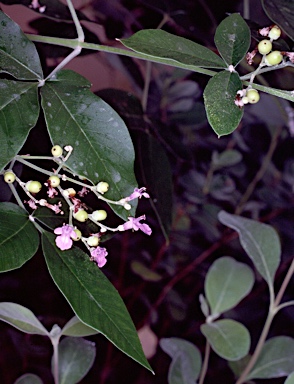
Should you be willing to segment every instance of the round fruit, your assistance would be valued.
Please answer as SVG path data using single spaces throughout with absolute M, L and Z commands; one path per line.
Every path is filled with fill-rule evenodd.
M 71 239 L 75 241 L 79 241 L 81 239 L 82 235 L 81 231 L 78 229 L 74 229 L 75 234 L 76 232 L 76 237 L 72 236 L 71 235 Z
M 53 175 L 49 177 L 50 186 L 52 187 L 56 187 L 60 185 L 60 178 L 58 176 L 54 175 Z
M 99 182 L 97 186 L 97 191 L 102 194 L 103 194 L 108 191 L 109 187 L 109 184 L 106 182 Z
M 94 247 L 98 246 L 99 242 L 99 240 L 98 236 L 91 236 L 87 239 L 87 243 L 90 247 Z
M 54 157 L 61 157 L 63 153 L 63 149 L 60 147 L 62 146 L 56 145 L 52 147 L 51 152 Z
M 248 104 L 249 102 L 249 100 L 247 96 L 245 96 L 241 99 L 243 103 L 244 104 Z
M 254 89 L 251 89 L 247 91 L 246 97 L 248 98 L 248 102 L 251 104 L 254 104 L 258 102 L 260 98 L 258 91 Z
M 269 66 L 271 66 L 279 64 L 283 60 L 283 56 L 280 51 L 273 51 L 267 55 L 265 59 L 265 63 Z
M 88 218 L 88 214 L 85 210 L 81 209 L 79 210 L 75 213 L 73 215 L 75 219 L 81 222 L 85 222 Z
M 96 221 L 100 221 L 105 220 L 107 216 L 107 212 L 104 210 L 97 210 L 92 213 L 92 218 Z
M 32 193 L 36 193 L 40 192 L 40 191 L 42 187 L 41 183 L 38 181 L 34 181 L 30 180 L 32 181 L 28 181 L 25 186 L 28 192 Z
M 273 40 L 274 40 L 278 39 L 281 35 L 281 29 L 276 25 L 272 27 L 268 35 L 268 37 Z
M 265 55 L 269 53 L 272 49 L 272 44 L 270 40 L 265 39 L 261 41 L 260 41 L 258 45 L 258 50 L 260 54 Z
M 8 171 L 4 173 L 4 180 L 6 183 L 10 183 L 9 184 L 14 182 L 16 178 L 15 174 L 13 172 L 9 171 Z
M 63 191 L 63 196 L 66 197 L 74 197 L 76 194 L 76 192 L 74 188 L 69 188 Z

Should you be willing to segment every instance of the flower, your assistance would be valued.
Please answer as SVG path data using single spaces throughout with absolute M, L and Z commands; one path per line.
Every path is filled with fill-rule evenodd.
M 96 262 L 99 268 L 103 267 L 106 263 L 107 262 L 106 257 L 108 254 L 106 248 L 101 247 L 97 246 L 96 248 L 92 248 L 91 251 L 91 260 Z
M 119 228 L 116 228 L 120 231 L 124 231 L 130 229 L 132 229 L 136 231 L 140 230 L 146 234 L 150 236 L 152 232 L 151 228 L 147 224 L 143 223 L 144 224 L 140 223 L 141 220 L 145 220 L 145 215 L 143 215 L 137 218 L 129 217 L 127 222 L 117 227 Z
M 121 200 L 128 201 L 130 201 L 135 199 L 137 198 L 141 198 L 143 195 L 146 198 L 150 198 L 149 194 L 145 192 L 146 190 L 146 188 L 144 187 L 140 188 L 135 188 L 133 193 L 129 196 Z
M 73 243 L 71 237 L 76 239 L 77 235 L 74 230 L 73 226 L 69 225 L 64 225 L 61 227 L 59 227 L 54 230 L 54 233 L 59 235 L 61 236 L 57 236 L 55 240 L 56 244 L 57 247 L 62 250 L 67 250 L 71 248 Z

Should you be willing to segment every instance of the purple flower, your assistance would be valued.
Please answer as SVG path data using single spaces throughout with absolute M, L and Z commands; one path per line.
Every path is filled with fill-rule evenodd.
M 124 231 L 130 229 L 132 229 L 136 231 L 140 230 L 146 234 L 149 235 L 151 235 L 152 231 L 148 224 L 142 223 L 140 223 L 140 220 L 145 220 L 145 215 L 143 215 L 137 218 L 129 217 L 127 222 L 117 227 L 119 228 L 116 228 L 120 231 Z
M 59 235 L 61 236 L 57 236 L 55 240 L 56 244 L 57 247 L 62 250 L 67 250 L 71 248 L 73 243 L 72 238 L 72 237 L 76 239 L 77 235 L 75 232 L 73 227 L 69 225 L 64 225 L 61 227 L 59 227 L 54 230 L 54 233 Z
M 92 247 L 91 254 L 91 260 L 96 262 L 99 268 L 103 267 L 106 263 L 107 262 L 106 257 L 108 254 L 106 248 L 104 248 L 97 246 L 99 247 L 93 248 Z
M 145 192 L 146 190 L 146 188 L 144 187 L 140 188 L 135 188 L 133 193 L 129 196 L 122 200 L 129 201 L 133 200 L 137 198 L 141 198 L 142 196 L 146 198 L 150 198 L 149 194 Z

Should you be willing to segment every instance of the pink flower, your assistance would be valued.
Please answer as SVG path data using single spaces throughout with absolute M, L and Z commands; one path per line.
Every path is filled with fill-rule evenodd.
M 75 233 L 74 228 L 70 225 L 64 225 L 61 227 L 59 227 L 54 230 L 54 233 L 59 235 L 61 236 L 57 236 L 55 240 L 56 244 L 57 247 L 62 250 L 67 250 L 71 248 L 73 243 L 72 238 L 70 237 L 76 238 L 77 234 Z
M 135 188 L 133 193 L 129 196 L 122 200 L 126 201 L 130 201 L 133 200 L 137 198 L 141 198 L 142 196 L 146 198 L 150 198 L 149 194 L 145 192 L 146 190 L 146 188 L 144 187 L 140 188 Z
M 107 262 L 106 257 L 108 254 L 106 248 L 104 248 L 97 246 L 99 247 L 93 248 L 92 247 L 91 254 L 91 260 L 96 262 L 99 268 L 102 268 L 106 263 Z
M 30 207 L 32 209 L 37 209 L 37 206 L 35 202 L 31 199 L 29 201 L 25 201 L 25 203 L 27 203 Z
M 133 229 L 135 231 L 141 230 L 143 232 L 148 235 L 151 235 L 152 231 L 148 224 L 140 223 L 140 220 L 145 220 L 145 215 L 143 215 L 137 218 L 129 217 L 127 222 L 117 227 L 119 228 L 116 228 L 120 231 L 124 231 L 129 229 Z

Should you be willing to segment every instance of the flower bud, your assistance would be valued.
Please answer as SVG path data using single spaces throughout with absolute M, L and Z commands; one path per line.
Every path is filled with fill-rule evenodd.
M 109 184 L 106 182 L 99 182 L 96 188 L 99 193 L 103 194 L 108 191 L 109 187 Z
M 93 220 L 97 221 L 101 221 L 106 219 L 107 215 L 107 212 L 104 210 L 97 210 L 93 212 L 91 216 L 92 216 Z

